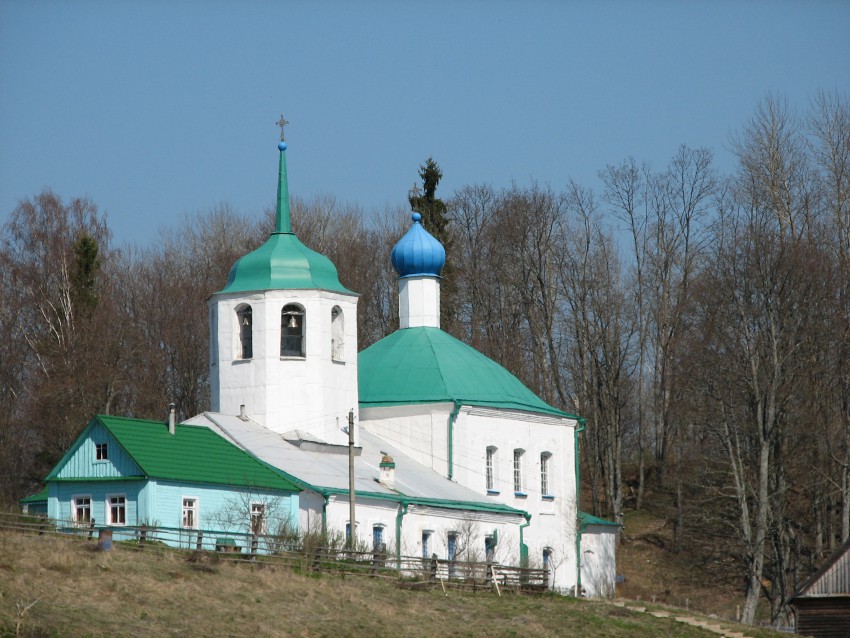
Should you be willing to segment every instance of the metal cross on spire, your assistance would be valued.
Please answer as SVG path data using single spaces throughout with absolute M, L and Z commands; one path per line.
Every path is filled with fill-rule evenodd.
M 281 131 L 280 136 L 280 141 L 285 141 L 285 127 L 290 122 L 285 119 L 283 114 L 281 114 L 280 120 L 275 123 L 280 127 Z

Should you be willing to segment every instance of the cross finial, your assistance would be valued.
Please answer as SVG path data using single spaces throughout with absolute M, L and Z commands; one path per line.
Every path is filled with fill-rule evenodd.
M 290 122 L 285 119 L 283 114 L 281 114 L 280 120 L 275 123 L 280 127 L 281 131 L 280 136 L 280 141 L 285 141 L 285 127 Z

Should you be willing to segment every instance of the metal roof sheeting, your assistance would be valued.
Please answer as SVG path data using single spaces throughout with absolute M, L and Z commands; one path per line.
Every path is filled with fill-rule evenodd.
M 398 330 L 361 352 L 358 359 L 360 407 L 368 407 L 446 402 L 518 410 L 570 418 L 576 417 L 548 405 L 499 364 L 438 328 L 430 327 L 415 327 Z
M 162 422 L 102 415 L 97 415 L 93 421 L 101 424 L 129 454 L 146 476 L 150 478 L 213 484 L 267 488 L 289 491 L 300 491 L 299 487 L 239 448 L 229 443 L 208 428 L 177 424 L 173 435 L 169 433 L 167 424 Z M 47 480 L 56 480 L 62 462 L 52 470 Z

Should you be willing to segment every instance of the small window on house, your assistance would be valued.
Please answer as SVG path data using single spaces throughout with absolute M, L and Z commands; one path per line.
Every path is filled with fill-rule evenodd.
M 331 352 L 333 361 L 344 361 L 344 319 L 342 310 L 337 305 L 331 310 Z
M 373 552 L 381 552 L 385 551 L 384 534 L 384 525 L 374 525 L 373 528 Z
M 72 499 L 72 519 L 79 524 L 87 524 L 91 522 L 91 496 L 77 496 Z
M 541 495 L 545 497 L 550 495 L 550 482 L 551 460 L 552 454 L 549 452 L 543 452 L 540 456 L 540 477 Z
M 96 460 L 100 461 L 108 459 L 108 443 L 96 443 L 95 448 L 96 446 Z
M 517 494 L 524 494 L 523 487 L 522 458 L 525 450 L 519 449 L 515 449 L 513 455 L 513 476 L 514 492 Z
M 546 547 L 543 551 L 543 568 L 547 570 L 551 569 L 552 553 L 553 549 Z
M 496 458 L 497 448 L 493 446 L 488 446 L 486 449 L 485 464 L 485 475 L 486 489 L 490 492 L 496 492 Z
M 457 578 L 457 568 L 454 562 L 456 559 L 459 551 L 458 544 L 458 532 L 449 532 L 447 535 L 447 557 L 450 562 L 448 574 L 449 574 L 449 578 Z
M 432 531 L 428 530 L 424 530 L 422 533 L 422 539 L 421 543 L 422 547 L 422 558 L 426 559 L 431 557 L 431 543 Z
M 237 316 L 239 329 L 240 345 L 240 359 L 251 359 L 253 356 L 252 333 L 252 310 L 251 306 L 242 306 L 237 311 Z
M 252 534 L 263 534 L 267 533 L 266 507 L 264 503 L 255 502 L 251 504 L 251 520 L 250 522 Z
M 107 497 L 108 509 L 108 525 L 126 525 L 126 497 L 123 495 L 115 495 Z
M 495 558 L 495 550 L 496 546 L 495 537 L 492 535 L 486 535 L 485 538 L 485 558 L 487 562 L 493 562 Z
M 304 338 L 304 324 L 305 314 L 303 309 L 299 306 L 292 304 L 288 304 L 282 309 L 281 322 L 281 356 L 305 357 Z
M 182 500 L 182 528 L 197 529 L 198 527 L 198 499 L 193 497 L 184 497 Z

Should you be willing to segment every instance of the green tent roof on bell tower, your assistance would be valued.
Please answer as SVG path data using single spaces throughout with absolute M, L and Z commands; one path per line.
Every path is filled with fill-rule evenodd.
M 320 289 L 350 294 L 354 294 L 340 283 L 336 267 L 328 258 L 304 245 L 291 230 L 290 207 L 285 152 L 288 144 L 282 140 L 278 145 L 280 156 L 275 229 L 263 245 L 240 259 L 231 267 L 226 286 L 218 293 L 296 289 Z

